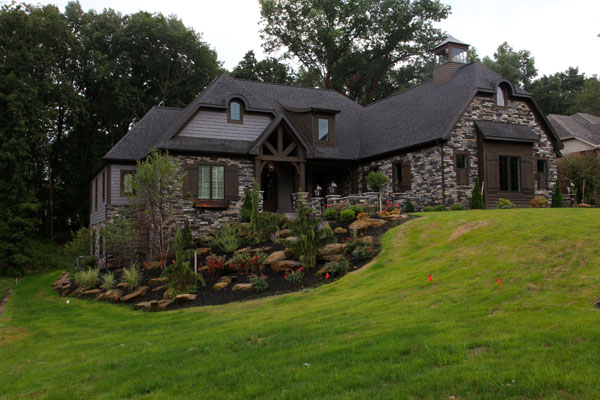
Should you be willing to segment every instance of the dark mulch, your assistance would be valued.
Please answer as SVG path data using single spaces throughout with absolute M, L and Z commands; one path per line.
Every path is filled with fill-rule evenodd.
M 171 304 L 168 308 L 169 310 L 187 307 L 224 304 L 235 301 L 243 301 L 303 290 L 307 288 L 312 288 L 333 282 L 340 278 L 330 276 L 327 280 L 326 276 L 319 276 L 315 273 L 327 263 L 319 260 L 316 266 L 308 272 L 305 268 L 302 284 L 298 286 L 286 280 L 283 272 L 278 273 L 271 271 L 268 266 L 263 267 L 263 275 L 267 275 L 268 289 L 261 293 L 257 293 L 252 290 L 246 291 L 231 291 L 232 286 L 238 283 L 249 283 L 249 275 L 237 275 L 228 287 L 220 290 L 214 290 L 213 286 L 218 280 L 211 280 L 206 272 L 202 272 L 206 285 L 198 287 L 197 291 L 191 292 L 197 295 L 196 299 L 178 304 Z M 124 303 L 118 302 L 118 304 L 126 304 L 131 306 L 141 302 L 162 299 L 166 288 L 153 292 L 151 290 L 161 285 L 147 285 L 150 279 L 160 277 L 161 269 L 143 270 L 143 285 L 150 286 L 150 291 L 143 297 L 139 297 L 130 302 Z M 370 229 L 364 234 L 375 238 L 373 257 L 380 251 L 380 237 L 388 230 L 409 220 L 391 221 L 380 227 Z M 270 252 L 284 249 L 281 245 L 270 243 L 258 245 L 253 245 L 245 242 L 240 248 L 248 247 L 255 248 L 267 246 L 271 248 Z M 360 261 L 350 261 L 350 270 L 355 270 L 370 262 L 372 258 Z M 332 229 L 340 227 L 348 229 L 350 222 L 328 221 Z M 338 243 L 343 243 L 351 238 L 350 233 L 335 234 Z M 226 255 L 221 249 L 215 248 L 211 251 L 217 255 L 223 256 L 227 259 L 232 257 L 232 253 Z M 206 256 L 198 259 L 199 267 L 206 264 Z M 80 297 L 93 299 L 96 295 L 80 296 Z M 193 269 L 193 261 L 190 265 Z M 129 294 L 125 291 L 123 295 Z

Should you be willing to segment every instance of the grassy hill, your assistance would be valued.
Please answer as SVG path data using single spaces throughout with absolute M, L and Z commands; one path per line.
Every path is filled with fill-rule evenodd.
M 375 264 L 330 285 L 303 292 L 242 303 L 151 314 L 111 305 L 55 297 L 49 286 L 59 273 L 26 277 L 15 289 L 0 323 L 0 398 L 210 398 L 322 399 L 326 398 L 415 399 L 558 398 L 576 399 L 597 398 L 600 388 L 599 362 L 600 310 L 592 306 L 600 292 L 600 211 L 577 209 L 525 209 L 431 213 L 388 232 L 384 238 L 384 249 Z

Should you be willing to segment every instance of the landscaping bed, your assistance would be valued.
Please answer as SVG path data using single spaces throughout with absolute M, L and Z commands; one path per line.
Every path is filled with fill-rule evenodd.
M 131 268 L 109 266 L 86 271 L 93 275 L 88 282 L 81 284 L 82 278 L 74 279 L 74 273 L 63 273 L 52 287 L 62 296 L 75 297 L 126 305 L 149 311 L 169 310 L 185 307 L 223 304 L 235 301 L 242 301 L 312 288 L 338 280 L 347 272 L 360 268 L 376 256 L 380 249 L 380 237 L 388 230 L 409 220 L 411 216 L 405 214 L 392 216 L 385 219 L 375 218 L 352 221 L 328 221 L 327 224 L 333 233 L 333 241 L 320 250 L 313 267 L 307 268 L 300 261 L 301 257 L 295 257 L 285 245 L 292 232 L 283 226 L 266 242 L 258 244 L 243 241 L 235 251 L 227 252 L 218 246 L 203 244 L 196 250 L 198 282 L 193 286 L 177 292 L 169 288 L 169 281 L 164 275 L 162 265 L 158 262 L 147 262 L 137 268 L 139 275 L 136 284 L 127 286 L 128 279 L 125 275 L 131 273 Z M 115 278 L 109 290 L 102 287 L 101 278 L 110 273 Z M 190 269 L 194 270 L 194 259 L 189 251 L 185 258 Z M 259 278 L 267 285 L 259 289 L 251 278 Z M 241 224 L 240 229 L 246 229 L 247 225 Z M 219 260 L 217 268 L 214 260 Z M 174 258 L 168 261 L 175 264 Z

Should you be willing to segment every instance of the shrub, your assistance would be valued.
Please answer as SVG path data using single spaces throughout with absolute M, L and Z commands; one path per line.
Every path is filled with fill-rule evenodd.
M 366 212 L 362 212 L 358 214 L 357 217 L 358 220 L 362 220 L 369 219 L 370 217 L 368 213 Z
M 354 215 L 357 215 L 362 212 L 362 208 L 360 206 L 356 205 L 351 205 L 348 209 L 354 212 Z
M 388 177 L 384 173 L 377 171 L 372 171 L 366 176 L 367 184 L 373 191 L 378 192 L 379 206 L 380 211 L 382 207 L 381 191 L 384 184 L 388 182 Z
M 345 222 L 349 222 L 355 219 L 355 213 L 354 211 L 350 209 L 347 209 L 340 212 L 340 220 Z
M 377 212 L 377 215 L 381 218 L 389 217 L 391 214 L 390 212 L 386 210 L 382 210 L 382 211 Z
M 195 244 L 190 228 L 188 219 L 186 219 L 184 225 L 184 227 L 182 231 L 183 249 L 186 250 L 192 250 L 196 247 Z
M 316 263 L 316 256 L 324 246 L 335 241 L 331 228 L 325 223 L 310 217 L 310 208 L 301 197 L 298 201 L 298 218 L 294 221 L 289 221 L 288 224 L 297 240 L 292 242 L 284 239 L 283 242 L 290 250 L 294 255 L 298 256 L 303 264 L 308 267 L 313 267 Z
M 93 236 L 93 231 L 86 227 L 82 227 L 76 232 L 72 233 L 73 239 L 66 243 L 64 249 L 65 254 L 74 257 L 81 256 L 90 255 L 91 245 L 92 240 Z
M 415 212 L 414 206 L 410 200 L 407 200 L 406 205 L 405 203 L 404 211 L 407 213 L 411 213 Z
M 195 274 L 192 270 L 188 261 L 185 261 L 186 257 L 186 253 L 184 246 L 185 238 L 182 230 L 178 230 L 175 236 L 175 251 L 176 257 L 175 262 L 167 266 L 164 270 L 161 275 L 167 279 L 167 285 L 171 288 L 178 292 L 185 292 L 192 288 L 195 289 L 197 281 L 200 280 L 204 286 L 204 282 L 202 277 Z
M 252 194 L 249 188 L 247 186 L 244 191 L 244 199 L 243 204 L 240 211 L 240 214 L 242 222 L 249 222 L 251 221 L 252 211 Z
M 323 215 L 326 220 L 334 220 L 338 218 L 338 212 L 335 208 L 331 207 L 329 208 L 328 208 L 324 211 Z
M 115 279 L 114 272 L 111 271 L 103 275 L 102 274 L 101 282 L 102 280 L 101 287 L 105 290 L 109 290 L 113 289 L 115 283 Z
M 541 196 L 537 196 L 530 200 L 530 207 L 533 208 L 541 208 L 548 207 L 549 203 L 547 199 L 545 197 Z
M 303 269 L 301 266 L 299 269 L 289 274 L 286 274 L 284 277 L 287 281 L 291 283 L 295 286 L 300 286 L 304 277 Z
M 444 211 L 448 211 L 446 206 L 442 205 L 438 205 L 434 207 L 434 211 L 439 211 L 437 212 Z
M 257 274 L 261 272 L 263 267 L 263 263 L 267 256 L 263 252 L 255 254 L 245 253 L 241 253 L 236 255 L 231 259 L 230 264 L 232 270 L 239 274 Z
M 402 213 L 401 209 L 395 208 L 390 212 L 392 216 L 393 215 L 401 215 Z
M 254 275 L 249 278 L 252 287 L 256 293 L 259 293 L 263 292 L 267 290 L 269 286 L 267 281 L 266 276 L 258 275 Z
M 365 243 L 364 243 L 360 245 L 359 245 L 354 248 L 350 254 L 353 261 L 364 261 L 372 258 L 376 253 L 376 251 L 369 245 Z
M 213 254 L 206 259 L 209 273 L 212 280 L 217 279 L 221 275 L 224 268 L 224 258 L 217 256 Z
M 474 187 L 472 191 L 472 195 L 470 201 L 470 209 L 484 209 L 485 207 L 483 201 L 483 199 L 478 177 L 475 178 L 475 183 Z
M 138 243 L 138 234 L 134 229 L 131 223 L 127 220 L 123 218 L 119 218 L 108 224 L 100 229 L 99 233 L 104 241 L 106 253 L 114 258 L 117 265 L 125 265 L 134 258 L 135 253 Z
M 253 241 L 258 244 L 259 243 L 263 243 L 271 239 L 271 237 L 279 228 L 278 220 L 279 220 L 278 214 L 271 213 L 267 212 L 263 212 L 258 214 L 257 219 L 257 230 L 253 232 Z
M 74 280 L 76 284 L 85 289 L 89 289 L 93 288 L 97 285 L 99 278 L 99 268 L 89 268 L 84 271 L 79 271 L 74 274 Z
M 327 272 L 332 276 L 341 276 L 345 275 L 348 271 L 349 270 L 349 266 L 348 261 L 344 258 L 340 258 L 339 260 L 326 264 L 326 272 Z
M 96 264 L 97 260 L 96 257 L 90 256 L 86 256 L 88 257 L 84 257 L 82 261 L 83 261 L 83 265 L 88 267 L 89 268 L 93 268 Z
M 560 189 L 560 181 L 558 178 L 557 180 L 552 198 L 551 205 L 552 208 L 557 208 L 564 207 L 564 203 L 562 193 Z
M 431 212 L 436 211 L 435 207 L 433 206 L 425 206 L 423 209 L 424 212 Z
M 227 224 L 214 235 L 212 240 L 211 245 L 220 247 L 225 253 L 230 253 L 238 249 L 241 243 L 237 226 L 229 224 Z
M 126 284 L 129 291 L 132 291 L 140 285 L 141 279 L 141 272 L 140 267 L 138 263 L 134 263 L 125 268 L 123 272 L 123 279 Z
M 459 203 L 458 203 L 451 205 L 451 211 L 459 211 L 464 209 L 463 205 Z
M 513 208 L 515 207 L 514 203 L 513 203 L 508 199 L 503 198 L 499 198 L 498 201 L 497 207 L 500 208 Z

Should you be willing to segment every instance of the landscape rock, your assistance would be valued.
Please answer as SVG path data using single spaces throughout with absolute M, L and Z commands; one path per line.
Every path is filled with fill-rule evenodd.
M 163 294 L 163 300 L 170 300 L 174 292 L 174 290 L 172 289 L 167 289 Z
M 264 263 L 268 265 L 274 262 L 279 261 L 285 260 L 287 257 L 284 251 L 276 251 L 272 253 L 265 259 Z
M 53 284 L 52 287 L 55 289 L 65 289 L 71 286 L 71 280 L 69 276 L 68 272 L 63 272 L 59 277 Z
M 138 288 L 131 293 L 120 298 L 120 301 L 126 302 L 134 299 L 138 297 L 145 296 L 147 293 L 149 289 L 147 286 L 143 286 Z
M 118 289 L 119 288 L 126 289 L 128 287 L 128 283 L 124 282 L 121 282 L 116 285 Z
M 158 303 L 158 308 L 161 310 L 166 310 L 169 305 L 173 303 L 173 300 L 159 300 Z
M 344 234 L 348 233 L 348 229 L 342 227 L 338 227 L 333 231 L 335 235 L 336 234 Z
M 162 267 L 162 262 L 158 261 L 147 261 L 149 262 L 144 262 L 143 265 L 146 270 L 151 270 L 158 269 Z
M 247 291 L 251 289 L 252 288 L 252 284 L 250 283 L 237 283 L 239 284 L 235 284 L 232 288 L 232 291 Z
M 71 296 L 77 296 L 81 294 L 84 290 L 84 288 L 82 287 L 78 287 L 78 288 L 74 290 L 70 293 L 68 294 Z
M 266 253 L 272 249 L 268 246 L 264 246 L 266 247 L 254 248 L 248 247 L 241 249 L 235 251 L 234 254 L 235 255 L 246 253 L 251 253 L 255 254 L 261 252 Z
M 151 285 L 162 284 L 166 282 L 167 280 L 167 278 L 160 277 L 158 278 L 153 278 L 149 280 L 149 284 Z
M 283 229 L 275 232 L 275 237 L 278 238 L 287 238 L 291 236 L 292 234 L 292 230 L 290 229 Z
M 288 238 L 284 239 L 290 242 L 295 242 L 299 239 L 298 238 L 294 236 L 289 236 L 291 237 L 286 237 Z
M 200 257 L 208 255 L 211 251 L 212 249 L 209 247 L 206 247 L 202 248 L 198 248 L 196 251 L 198 256 L 200 256 Z
M 151 300 L 153 301 L 142 302 L 135 305 L 135 309 L 141 309 L 151 311 L 157 311 L 158 309 L 159 302 L 156 300 Z
M 83 295 L 87 295 L 98 294 L 102 292 L 102 290 L 100 289 L 89 289 L 91 290 L 86 290 L 82 292 Z
M 209 243 L 211 242 L 213 238 L 212 235 L 204 234 L 199 234 L 197 238 L 200 243 Z
M 156 287 L 152 289 L 152 292 L 157 292 L 164 289 L 165 287 L 165 285 L 161 285 L 161 286 Z
M 192 301 L 196 299 L 197 295 L 193 294 L 180 294 L 176 296 L 175 295 L 174 301 L 175 303 L 179 303 L 188 301 Z
M 229 285 L 231 283 L 229 282 L 218 282 L 214 284 L 213 287 L 214 290 L 219 290 L 223 289 Z
M 105 300 L 116 301 L 116 300 L 121 298 L 123 292 L 117 289 L 113 289 L 106 292 L 102 294 L 100 294 L 95 298 L 98 300 Z
M 338 254 L 342 254 L 346 248 L 346 244 L 336 243 L 331 243 L 333 244 L 328 244 L 320 251 L 319 256 L 326 256 Z
M 354 221 L 349 227 L 350 230 L 366 230 L 370 228 L 376 227 L 380 227 L 386 223 L 386 221 L 381 219 L 369 218 L 371 219 L 366 219 L 358 220 Z
M 204 265 L 206 266 L 203 266 L 199 268 L 198 267 L 198 272 L 202 272 L 210 270 L 209 269 L 208 265 Z
M 302 266 L 299 262 L 291 260 L 282 260 L 280 261 L 276 261 L 270 264 L 271 270 L 275 272 L 284 272 Z

